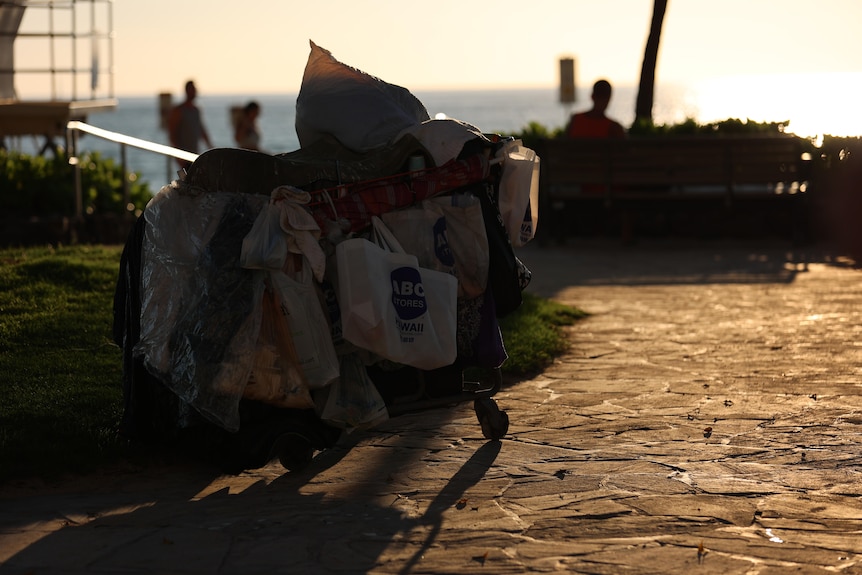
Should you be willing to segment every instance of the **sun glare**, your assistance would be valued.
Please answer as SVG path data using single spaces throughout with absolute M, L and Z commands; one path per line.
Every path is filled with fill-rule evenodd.
M 815 137 L 824 135 L 843 136 L 862 136 L 862 115 L 858 108 L 858 102 L 862 100 L 862 73 L 817 73 L 809 74 L 767 75 L 723 77 L 702 82 L 697 87 L 698 116 L 703 123 L 731 118 L 764 122 L 787 122 L 786 131 L 805 137 Z

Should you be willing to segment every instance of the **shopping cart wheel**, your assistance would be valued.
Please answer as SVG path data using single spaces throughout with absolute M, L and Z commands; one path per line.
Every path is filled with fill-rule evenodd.
M 483 435 L 486 439 L 498 440 L 504 437 L 508 433 L 509 419 L 507 413 L 499 409 L 497 404 L 492 398 L 481 398 L 474 400 L 474 409 L 481 427 Z
M 273 453 L 277 456 L 281 465 L 287 470 L 293 472 L 299 471 L 303 469 L 312 461 L 314 453 L 314 449 L 310 440 L 302 434 L 295 432 L 290 432 L 280 435 L 275 441 L 272 448 Z

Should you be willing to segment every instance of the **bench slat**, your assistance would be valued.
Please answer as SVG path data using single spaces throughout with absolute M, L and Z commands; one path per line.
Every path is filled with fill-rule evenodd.
M 802 184 L 809 176 L 810 160 L 803 158 L 804 140 L 790 135 L 732 136 L 630 138 L 623 140 L 594 140 L 544 139 L 535 146 L 541 159 L 540 198 L 544 209 L 563 206 L 560 202 L 584 202 L 584 206 L 602 206 L 604 210 L 612 209 L 614 205 L 668 204 L 687 208 L 699 203 L 712 206 L 719 199 L 727 208 L 734 204 L 738 192 L 744 195 L 746 205 L 753 206 L 751 199 L 762 196 L 766 202 L 779 195 L 776 191 L 788 190 L 791 184 Z

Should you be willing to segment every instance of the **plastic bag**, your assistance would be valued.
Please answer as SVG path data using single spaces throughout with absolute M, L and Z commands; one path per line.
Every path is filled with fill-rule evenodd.
M 341 374 L 340 379 L 326 389 L 316 393 L 315 398 L 320 419 L 327 423 L 350 431 L 354 429 L 367 429 L 388 419 L 388 413 L 385 402 L 368 375 L 362 360 L 355 354 L 348 354 L 341 358 Z
M 511 244 L 515 247 L 522 247 L 534 237 L 538 223 L 540 159 L 532 149 L 523 146 L 521 140 L 515 140 L 506 143 L 497 153 L 497 157 L 503 157 L 503 170 L 499 186 L 499 207 Z
M 254 357 L 252 371 L 244 391 L 243 397 L 279 407 L 304 409 L 313 408 L 314 404 L 307 383 L 303 374 L 290 331 L 282 314 L 278 295 L 270 288 L 264 292 L 261 311 L 261 325 Z
M 337 379 L 339 375 L 339 364 L 330 333 L 330 327 L 315 286 L 308 261 L 303 257 L 301 269 L 296 273 L 297 277 L 291 277 L 292 274 L 276 271 L 271 272 L 272 284 L 280 299 L 280 307 L 289 327 L 301 368 L 309 387 L 313 389 L 324 387 Z
M 471 298 L 481 296 L 486 291 L 489 263 L 488 240 L 483 221 L 481 204 L 478 198 L 470 194 L 458 194 L 450 196 L 433 198 L 422 202 L 421 206 L 384 213 L 382 218 L 407 253 L 415 255 L 421 266 L 454 275 L 458 280 L 458 298 Z
M 240 263 L 243 268 L 252 269 L 266 269 L 277 270 L 282 268 L 287 254 L 287 244 L 280 224 L 281 210 L 271 202 L 262 208 L 251 230 L 242 241 Z
M 497 318 L 504 317 L 519 307 L 523 301 L 522 291 L 525 287 L 522 282 L 522 278 L 527 273 L 526 268 L 515 255 L 507 232 L 497 205 L 491 197 L 488 189 L 479 191 L 477 195 L 481 201 L 484 223 L 489 245 L 489 265 L 488 288 L 493 294 Z
M 141 304 L 141 333 L 133 354 L 142 357 L 145 367 L 187 404 L 228 431 L 237 431 L 240 424 L 238 407 L 248 380 L 259 330 L 261 297 L 264 290 L 264 272 L 242 269 L 239 262 L 241 244 L 267 200 L 265 196 L 215 192 L 202 194 L 180 185 L 163 188 L 149 203 L 144 213 L 147 224 L 142 245 Z
M 420 267 L 416 257 L 405 253 L 394 237 L 379 218 L 372 219 L 375 242 L 359 238 L 349 239 L 338 244 L 336 248 L 339 302 L 342 314 L 342 325 L 344 338 L 359 347 L 373 352 L 386 359 L 422 369 L 431 369 L 452 364 L 457 356 L 456 334 L 457 314 L 457 281 L 454 276 Z
M 320 228 L 306 207 L 311 198 L 309 193 L 289 185 L 280 185 L 271 192 L 270 201 L 262 210 L 248 235 L 243 239 L 240 259 L 242 267 L 252 269 L 280 270 L 285 263 L 288 253 L 301 254 L 308 260 L 317 279 L 321 281 L 325 270 L 325 256 L 319 244 Z
M 387 145 L 404 129 L 430 119 L 423 104 L 405 88 L 388 83 L 336 60 L 330 52 L 310 41 L 311 50 L 306 66 L 296 104 L 295 128 L 301 147 L 305 148 L 327 135 L 332 135 L 343 145 L 357 152 L 369 151 Z
M 479 128 L 465 122 L 452 118 L 435 119 L 435 118 L 407 128 L 398 137 L 410 134 L 418 140 L 431 156 L 436 166 L 441 166 L 459 157 L 466 143 L 476 139 L 489 141 Z
M 487 290 L 482 296 L 471 299 L 459 299 L 458 318 L 458 358 L 461 365 L 488 368 L 499 368 L 508 358 L 496 314 L 492 290 Z

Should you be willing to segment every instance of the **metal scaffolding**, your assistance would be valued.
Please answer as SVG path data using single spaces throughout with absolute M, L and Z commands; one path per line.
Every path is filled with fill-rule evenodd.
M 64 137 L 68 121 L 85 121 L 89 113 L 116 109 L 117 102 L 114 96 L 113 73 L 113 0 L 0 0 L 0 142 L 11 136 L 31 135 L 44 136 L 48 142 L 59 136 Z M 18 85 L 19 80 L 25 82 L 25 89 Z

